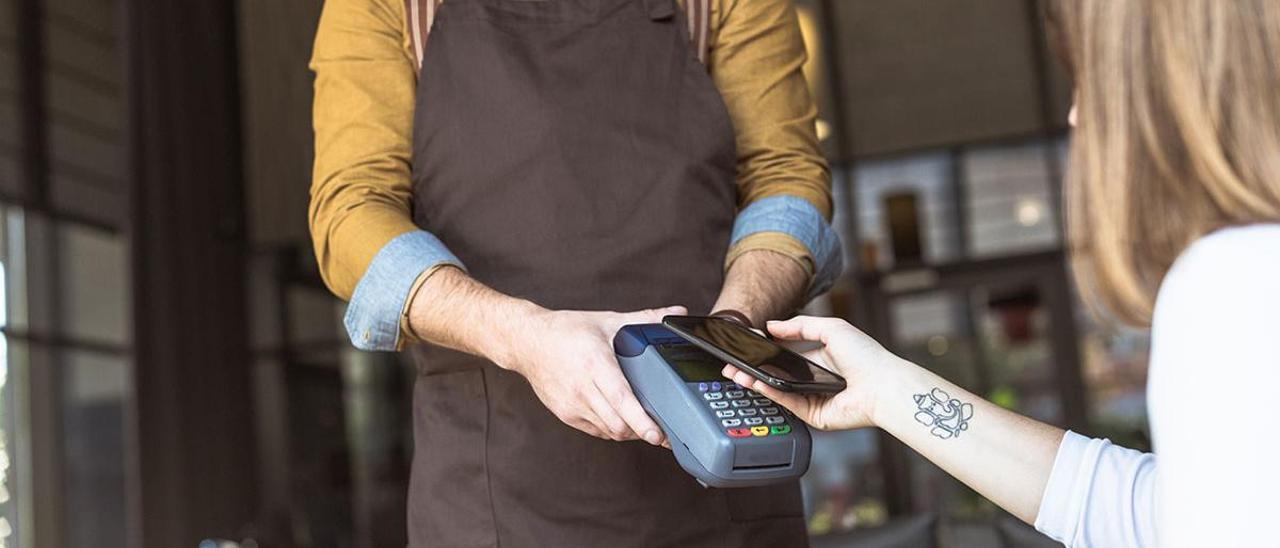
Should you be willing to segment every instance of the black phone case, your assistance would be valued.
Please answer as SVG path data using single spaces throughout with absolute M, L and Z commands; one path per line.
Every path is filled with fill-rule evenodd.
M 671 324 L 664 318 L 662 324 L 671 331 L 690 343 L 740 369 L 759 380 L 768 384 L 773 387 L 786 392 L 804 394 L 833 394 L 843 391 L 847 386 L 847 381 L 841 376 L 778 344 L 770 338 L 761 336 L 785 352 L 790 353 L 814 367 L 821 369 L 840 379 L 840 385 L 835 385 L 816 383 L 797 383 L 778 378 L 760 370 L 712 344 Z M 740 329 L 747 329 L 736 325 Z

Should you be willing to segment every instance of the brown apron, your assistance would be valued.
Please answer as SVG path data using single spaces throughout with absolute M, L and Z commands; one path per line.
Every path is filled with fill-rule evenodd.
M 422 61 L 415 118 L 413 160 L 415 222 L 439 237 L 466 264 L 472 276 L 498 290 L 554 309 L 631 310 L 678 304 L 706 313 L 717 296 L 736 206 L 734 133 L 721 97 L 691 48 L 674 0 L 448 0 L 439 8 Z M 704 489 L 680 469 L 670 451 L 641 443 L 598 440 L 562 424 L 541 404 L 524 378 L 481 359 L 437 348 L 415 349 L 420 372 L 414 392 L 415 451 L 409 497 L 410 546 L 598 547 L 611 546 L 803 546 L 807 544 L 798 484 L 731 490 Z

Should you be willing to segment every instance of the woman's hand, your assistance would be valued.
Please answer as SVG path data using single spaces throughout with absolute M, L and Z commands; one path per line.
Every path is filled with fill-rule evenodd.
M 821 343 L 823 347 L 801 353 L 807 358 L 843 376 L 849 384 L 845 390 L 835 395 L 798 394 L 781 391 L 760 381 L 730 365 L 724 368 L 723 374 L 744 387 L 760 393 L 780 404 L 811 426 L 823 430 L 859 428 L 878 425 L 875 415 L 877 387 L 886 382 L 890 373 L 901 364 L 901 360 L 856 328 L 841 319 L 800 316 L 786 321 L 770 321 L 766 329 L 776 338 L 789 341 L 811 341 Z
M 769 322 L 768 331 L 781 340 L 820 342 L 822 347 L 802 354 L 841 375 L 849 382 L 846 390 L 831 396 L 793 394 L 778 390 L 728 365 L 723 373 L 743 386 L 769 397 L 815 428 L 826 430 L 877 426 L 1008 511 L 1033 525 L 1064 431 L 995 406 L 919 366 L 897 357 L 847 322 L 838 319 L 799 317 L 782 322 Z M 943 407 L 929 396 L 942 392 L 948 400 Z

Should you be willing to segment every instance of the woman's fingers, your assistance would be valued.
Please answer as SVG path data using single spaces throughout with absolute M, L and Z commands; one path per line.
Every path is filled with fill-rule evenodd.
M 829 337 L 829 333 L 838 326 L 841 321 L 833 318 L 819 318 L 807 316 L 797 316 L 788 320 L 782 321 L 771 321 L 767 323 L 767 329 L 776 337 L 787 340 L 800 340 L 819 341 L 825 344 Z
M 744 388 L 754 390 L 754 386 L 757 381 L 755 378 L 744 372 L 732 365 L 725 365 L 722 371 L 722 375 L 738 384 Z
M 755 390 L 761 394 L 786 408 L 799 417 L 808 420 L 810 413 L 810 403 L 808 399 L 800 395 L 792 393 L 784 392 L 764 383 L 759 383 Z
M 769 333 L 776 338 L 784 340 L 800 340 L 802 317 L 797 317 L 783 321 L 769 320 L 766 325 L 766 328 Z
M 809 414 L 809 403 L 808 399 L 800 395 L 781 391 L 737 368 L 732 365 L 726 365 L 722 371 L 723 375 L 746 389 L 753 390 L 761 394 L 786 408 L 801 418 L 807 418 Z

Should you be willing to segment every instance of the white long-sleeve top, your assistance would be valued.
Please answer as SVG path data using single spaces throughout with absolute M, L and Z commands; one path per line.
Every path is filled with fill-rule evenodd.
M 1062 440 L 1035 524 L 1039 530 L 1070 547 L 1280 547 L 1277 525 L 1280 521 L 1280 223 L 1224 229 L 1202 238 L 1184 251 L 1160 285 L 1152 325 L 1152 345 L 1148 383 L 1148 410 L 1157 457 L 1068 432 Z

